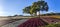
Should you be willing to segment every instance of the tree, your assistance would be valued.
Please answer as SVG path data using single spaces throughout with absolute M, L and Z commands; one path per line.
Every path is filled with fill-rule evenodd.
M 29 7 L 25 7 L 23 10 L 23 13 L 26 13 L 31 15 L 32 16 L 34 15 L 32 14 L 36 12 L 31 12 L 33 13 L 30 12 L 31 8 L 31 6 L 27 6 Z
M 36 16 L 37 12 L 36 7 L 37 3 L 36 5 L 37 1 L 36 3 L 35 1 L 31 7 L 30 13 L 34 13 Z
M 41 1 L 35 2 L 33 3 L 32 8 L 30 11 L 31 13 L 35 12 L 35 13 L 39 12 L 40 15 L 40 11 L 48 11 L 48 7 L 47 2 L 46 2 L 42 0 Z
M 23 10 L 23 13 L 31 14 L 33 13 L 30 13 L 31 6 L 27 6 L 29 7 L 25 7 Z
M 48 7 L 47 2 L 46 2 L 42 0 L 41 1 L 35 2 L 30 6 L 27 7 L 23 9 L 23 12 L 26 13 L 38 15 L 37 14 L 38 11 L 40 16 L 40 11 L 48 11 Z

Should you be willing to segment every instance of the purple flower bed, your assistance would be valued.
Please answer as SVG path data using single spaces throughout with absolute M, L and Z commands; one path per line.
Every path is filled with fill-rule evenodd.
M 17 26 L 20 27 L 34 27 L 43 26 L 49 23 L 44 22 L 42 19 L 38 18 L 32 18 L 27 21 L 20 25 Z

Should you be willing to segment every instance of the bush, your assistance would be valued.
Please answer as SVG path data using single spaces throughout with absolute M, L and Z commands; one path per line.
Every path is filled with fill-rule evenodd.
M 46 25 L 45 27 L 60 27 L 60 24 L 48 24 L 50 25 Z

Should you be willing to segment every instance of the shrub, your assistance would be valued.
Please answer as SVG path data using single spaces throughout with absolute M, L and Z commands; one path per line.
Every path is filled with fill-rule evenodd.
M 45 27 L 60 27 L 60 24 L 48 24 L 50 25 L 46 25 Z

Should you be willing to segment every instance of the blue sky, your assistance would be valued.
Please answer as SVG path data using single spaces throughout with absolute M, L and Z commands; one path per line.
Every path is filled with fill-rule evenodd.
M 32 3 L 37 1 L 39 0 L 0 0 L 0 16 L 8 16 L 17 14 L 20 15 L 26 15 L 24 14 L 23 13 L 22 9 L 28 6 L 32 5 Z M 44 0 L 48 3 L 49 9 L 49 11 L 47 13 L 52 12 L 60 12 L 60 2 L 59 4 L 60 0 Z M 43 13 L 46 13 L 45 10 Z

